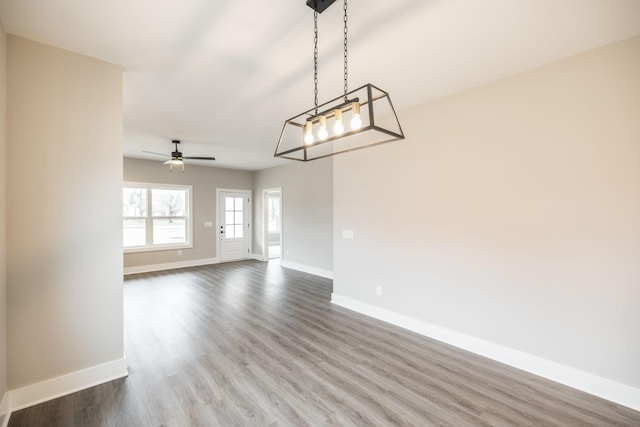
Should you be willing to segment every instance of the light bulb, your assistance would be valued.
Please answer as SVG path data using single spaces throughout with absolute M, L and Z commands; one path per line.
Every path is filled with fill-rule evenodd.
M 318 133 L 318 137 L 321 141 L 322 140 L 326 139 L 328 136 L 328 132 L 326 126 L 326 116 L 322 115 L 319 120 L 320 126 Z
M 353 117 L 350 123 L 350 125 L 353 130 L 357 130 L 361 128 L 362 126 L 362 121 L 360 117 L 360 103 L 358 102 L 354 102 L 352 107 L 353 113 Z
M 357 130 L 361 128 L 362 126 L 362 121 L 359 115 L 354 115 L 350 123 L 350 125 L 353 130 Z
M 305 132 L 304 141 L 306 145 L 310 145 L 314 143 L 314 138 L 312 132 L 312 123 L 309 121 L 307 121 L 305 127 Z
M 335 123 L 333 129 L 333 130 L 336 135 L 341 135 L 344 131 L 344 126 L 342 122 L 342 111 L 343 110 L 339 109 L 335 111 Z

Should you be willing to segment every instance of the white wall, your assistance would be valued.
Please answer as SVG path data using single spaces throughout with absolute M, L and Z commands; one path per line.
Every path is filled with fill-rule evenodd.
M 10 35 L 8 41 L 7 155 L 7 199 L 8 387 L 13 389 L 86 368 L 123 358 L 122 227 L 121 223 L 122 201 L 122 71 L 120 67 Z
M 6 140 L 6 35 L 0 21 L 0 400 L 1 402 L 7 390 L 6 383 L 7 354 L 6 319 L 6 164 L 5 160 Z M 2 408 L 0 408 L 0 423 L 2 420 Z
M 333 221 L 333 163 L 331 158 L 303 163 L 295 163 L 254 172 L 254 253 L 264 255 L 264 217 L 262 193 L 264 189 L 282 187 L 281 205 L 282 221 L 282 260 L 288 262 L 330 272 L 334 269 L 332 256 L 333 248 L 332 233 Z
M 161 161 L 155 161 L 124 158 L 124 181 L 187 185 L 191 185 L 193 189 L 193 248 L 182 249 L 182 255 L 178 256 L 177 250 L 130 253 L 125 254 L 124 259 L 125 268 L 129 268 L 216 258 L 216 244 L 218 236 L 215 227 L 204 227 L 204 222 L 212 222 L 215 226 L 217 213 L 216 188 L 251 190 L 253 182 L 253 173 L 248 171 L 191 165 L 187 164 L 183 173 L 180 169 L 170 172 L 167 166 Z M 171 147 L 167 141 L 167 150 Z
M 476 89 L 398 113 L 408 139 L 403 141 L 334 158 L 334 293 L 584 371 L 631 387 L 640 388 L 640 139 L 640 37 L 636 37 Z M 341 239 L 344 228 L 356 231 L 354 240 Z M 383 286 L 382 297 L 375 296 L 375 285 Z

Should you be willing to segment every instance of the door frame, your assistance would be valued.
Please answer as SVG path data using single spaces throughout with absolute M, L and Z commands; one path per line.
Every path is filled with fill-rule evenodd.
M 282 225 L 283 223 L 282 219 L 283 213 L 283 194 L 282 187 L 277 187 L 273 188 L 263 189 L 263 197 L 262 201 L 263 213 L 263 261 L 269 261 L 269 256 L 268 245 L 269 241 L 268 222 L 268 206 L 267 204 L 268 194 L 272 192 L 279 192 L 280 196 L 280 201 L 279 224 L 278 224 L 280 232 L 280 247 L 281 251 L 280 258 L 282 260 L 284 255 L 283 246 L 283 229 Z
M 241 193 L 245 194 L 248 199 L 248 211 L 247 215 L 248 223 L 248 251 L 246 259 L 251 259 L 253 256 L 253 249 L 252 245 L 253 239 L 252 214 L 252 190 L 242 189 L 216 188 L 216 198 L 215 203 L 216 209 L 215 213 L 216 221 L 216 257 L 219 262 L 227 262 L 222 260 L 220 249 L 220 214 L 220 193 L 224 192 Z

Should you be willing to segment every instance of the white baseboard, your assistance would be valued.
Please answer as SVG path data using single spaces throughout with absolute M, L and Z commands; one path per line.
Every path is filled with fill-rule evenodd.
M 258 254 L 252 253 L 249 259 L 251 259 L 265 262 L 268 261 L 262 254 Z
M 318 276 L 329 279 L 333 279 L 333 272 L 331 271 L 315 267 L 301 264 L 288 261 L 284 260 L 281 260 L 281 266 L 287 268 L 296 270 L 310 274 Z
M 128 373 L 126 358 L 123 358 L 53 378 L 42 382 L 29 385 L 8 391 L 8 404 L 12 412 L 44 402 L 88 388 L 120 378 L 126 377 Z
M 124 269 L 124 275 L 143 273 L 167 270 L 181 268 L 200 266 L 204 265 L 215 264 L 219 262 L 219 258 L 208 258 L 202 259 L 180 261 L 167 263 L 147 265 L 140 266 L 126 267 Z
M 437 340 L 517 368 L 627 407 L 640 411 L 640 389 L 620 383 L 583 371 L 478 338 L 435 325 L 363 302 L 333 293 L 331 302 L 337 305 Z
M 6 392 L 3 397 L 0 403 L 0 427 L 7 427 L 9 420 L 11 412 L 9 404 L 9 394 L 10 393 Z

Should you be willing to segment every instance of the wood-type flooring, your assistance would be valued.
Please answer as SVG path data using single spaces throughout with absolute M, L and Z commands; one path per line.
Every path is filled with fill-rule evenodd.
M 125 346 L 130 376 L 13 413 L 8 426 L 86 427 L 102 426 L 502 426 L 640 426 L 640 413 L 331 304 L 332 281 L 280 267 L 278 263 L 247 261 L 127 276 L 124 283 Z

